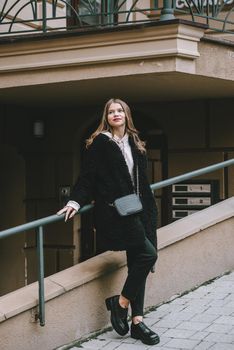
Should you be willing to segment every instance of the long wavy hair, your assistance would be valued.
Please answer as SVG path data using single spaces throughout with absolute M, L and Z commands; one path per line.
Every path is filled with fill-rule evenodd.
M 94 140 L 100 133 L 108 131 L 112 133 L 113 136 L 113 130 L 109 124 L 108 121 L 108 113 L 110 106 L 112 103 L 116 103 L 120 104 L 124 111 L 126 120 L 125 133 L 127 133 L 131 136 L 132 136 L 134 142 L 137 148 L 141 153 L 145 153 L 146 151 L 145 146 L 145 142 L 141 140 L 140 139 L 138 135 L 139 133 L 137 129 L 135 128 L 132 117 L 130 108 L 129 107 L 125 102 L 120 99 L 116 98 L 110 98 L 105 105 L 102 118 L 100 123 L 98 127 L 86 141 L 86 148 L 87 148 L 92 144 Z

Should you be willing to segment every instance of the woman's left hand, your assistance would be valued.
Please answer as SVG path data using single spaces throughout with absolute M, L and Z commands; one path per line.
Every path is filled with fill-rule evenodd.
M 69 219 L 71 219 L 77 212 L 73 207 L 69 206 L 65 206 L 65 207 L 61 209 L 61 210 L 57 212 L 57 215 L 61 215 L 61 214 L 65 213 L 65 222 Z

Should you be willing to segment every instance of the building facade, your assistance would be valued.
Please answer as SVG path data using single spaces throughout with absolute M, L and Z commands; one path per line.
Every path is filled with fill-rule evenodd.
M 20 9 L 12 5 L 13 13 L 3 7 L 1 12 L 0 61 L 0 130 L 1 156 L 0 189 L 2 201 L 0 212 L 0 230 L 54 214 L 66 201 L 67 196 L 79 173 L 84 147 L 84 141 L 95 128 L 101 116 L 104 103 L 111 97 L 120 97 L 130 105 L 136 126 L 147 143 L 149 166 L 149 179 L 151 183 L 229 159 L 234 157 L 234 65 L 233 14 L 231 1 L 217 12 L 220 17 L 211 23 L 211 15 L 204 20 L 202 13 L 206 4 L 192 3 L 197 15 L 195 23 L 184 10 L 192 5 L 179 1 L 174 9 L 166 0 L 162 4 L 151 1 L 121 1 L 109 2 L 93 1 L 91 10 L 85 1 L 56 2 L 56 12 L 54 2 L 39 2 L 33 12 L 34 18 L 23 0 Z M 95 255 L 95 231 L 92 226 L 92 213 L 87 213 L 71 222 L 48 225 L 45 231 L 45 259 L 46 275 L 50 275 Z M 174 220 L 234 195 L 234 169 L 230 167 L 195 179 L 188 184 L 195 186 L 210 186 L 210 194 L 176 193 L 176 189 L 172 187 L 154 192 L 159 210 L 159 226 L 164 226 Z M 3 278 L 1 282 L 0 291 L 2 295 L 37 280 L 35 231 L 29 231 L 0 241 L 0 267 Z M 188 205 L 182 205 L 186 197 Z

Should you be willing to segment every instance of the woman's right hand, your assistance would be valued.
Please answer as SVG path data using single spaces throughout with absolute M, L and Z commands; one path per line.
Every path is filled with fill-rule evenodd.
M 58 211 L 57 214 L 57 215 L 61 215 L 61 214 L 65 213 L 65 222 L 69 219 L 71 219 L 77 212 L 73 207 L 69 206 L 65 206 L 65 207 Z

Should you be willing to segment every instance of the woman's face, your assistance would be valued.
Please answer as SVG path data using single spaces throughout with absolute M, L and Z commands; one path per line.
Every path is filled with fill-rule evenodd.
M 126 116 L 121 104 L 117 103 L 112 103 L 109 108 L 107 116 L 107 120 L 110 127 L 114 129 L 116 128 L 125 127 L 126 121 Z

